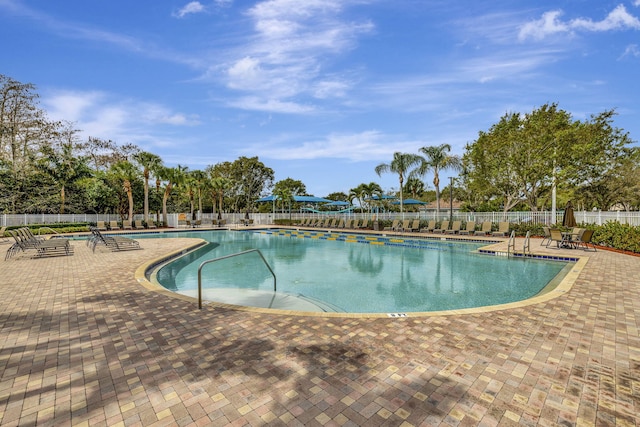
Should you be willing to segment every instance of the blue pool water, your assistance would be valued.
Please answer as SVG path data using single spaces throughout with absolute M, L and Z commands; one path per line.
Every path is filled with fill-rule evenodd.
M 157 270 L 156 280 L 167 289 L 194 296 L 198 286 L 197 271 L 202 261 L 252 249 L 259 249 L 277 276 L 277 295 L 290 297 L 299 302 L 296 307 L 304 311 L 311 303 L 311 310 L 359 313 L 398 313 L 449 310 L 494 305 L 527 299 L 537 294 L 562 271 L 567 263 L 556 261 L 483 255 L 475 251 L 486 243 L 379 237 L 352 234 L 298 233 L 294 230 L 277 232 L 235 231 L 213 231 L 196 234 L 212 243 Z M 274 300 L 273 277 L 257 252 L 205 265 L 203 271 L 203 288 L 208 299 L 230 302 L 224 297 L 235 292 L 234 303 L 263 306 L 264 297 Z

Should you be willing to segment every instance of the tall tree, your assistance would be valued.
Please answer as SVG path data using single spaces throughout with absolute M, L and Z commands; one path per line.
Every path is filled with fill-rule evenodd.
M 167 202 L 171 194 L 174 187 L 180 185 L 183 181 L 187 168 L 179 165 L 176 167 L 164 167 L 159 170 L 159 177 L 166 183 L 162 201 L 163 221 L 164 226 L 168 226 L 168 219 Z
M 232 191 L 236 201 L 236 210 L 245 209 L 245 218 L 248 218 L 249 213 L 254 206 L 256 200 L 261 196 L 264 191 L 271 189 L 273 185 L 274 173 L 273 169 L 266 166 L 257 157 L 241 157 L 232 163 L 230 169 L 231 173 L 231 177 L 234 187 Z
M 138 176 L 138 171 L 132 163 L 126 160 L 116 163 L 111 170 L 115 177 L 122 182 L 124 190 L 127 196 L 128 204 L 128 219 L 133 220 L 134 207 L 133 188 L 133 183 Z
M 134 160 L 142 167 L 142 173 L 144 180 L 144 221 L 149 222 L 149 180 L 152 172 L 157 171 L 162 164 L 162 159 L 157 155 L 147 152 L 141 151 L 133 155 Z
M 409 153 L 394 152 L 393 160 L 387 164 L 383 163 L 376 166 L 375 171 L 380 177 L 382 173 L 389 172 L 398 174 L 400 194 L 400 209 L 404 220 L 404 204 L 403 189 L 405 177 L 409 175 L 412 168 L 420 164 L 422 158 L 418 155 Z
M 425 157 L 421 159 L 421 165 L 416 171 L 416 175 L 423 176 L 430 171 L 433 171 L 434 177 L 433 182 L 436 193 L 436 216 L 439 217 L 440 209 L 440 179 L 439 175 L 441 171 L 449 169 L 457 171 L 461 170 L 461 160 L 458 156 L 448 154 L 451 150 L 451 146 L 445 143 L 438 146 L 433 146 L 423 147 L 419 150 Z

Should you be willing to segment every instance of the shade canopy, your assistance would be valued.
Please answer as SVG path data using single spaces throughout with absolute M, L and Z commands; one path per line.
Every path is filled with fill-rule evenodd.
M 352 204 L 346 201 L 342 201 L 338 200 L 339 201 L 333 201 L 329 203 L 328 203 L 324 206 L 349 206 Z
M 427 203 L 426 202 L 410 198 L 408 199 L 403 200 L 403 205 L 424 205 Z M 400 201 L 394 201 L 396 202 L 392 202 L 392 204 L 397 205 L 401 204 L 400 203 Z
M 312 196 L 308 196 L 292 195 L 294 202 L 309 203 L 329 203 L 333 201 L 328 199 Z M 257 200 L 257 202 L 273 202 L 280 199 L 277 195 L 269 195 L 271 196 L 264 197 Z

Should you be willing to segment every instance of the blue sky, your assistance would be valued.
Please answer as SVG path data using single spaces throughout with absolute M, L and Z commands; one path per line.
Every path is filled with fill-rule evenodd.
M 194 170 L 242 156 L 256 156 L 276 172 L 276 181 L 290 177 L 304 182 L 309 193 L 322 197 L 337 190 L 347 192 L 361 183 L 378 182 L 385 190 L 398 189 L 397 175 L 376 176 L 374 166 L 391 161 L 394 151 L 417 153 L 420 147 L 449 143 L 460 156 L 466 146 L 507 112 L 527 112 L 553 101 L 580 120 L 614 107 L 618 113 L 614 123 L 640 139 L 640 0 L 481 1 L 415 0 L 279 0 L 257 1 L 225 0 L 177 1 L 0 0 L 0 42 L 3 50 L 0 72 L 21 82 L 36 84 L 41 105 L 52 119 L 72 120 L 84 135 L 135 144 L 162 157 L 167 165 L 183 164 Z

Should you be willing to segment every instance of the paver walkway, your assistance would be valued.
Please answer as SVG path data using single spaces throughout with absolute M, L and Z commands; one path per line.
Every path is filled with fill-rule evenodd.
M 209 305 L 199 312 L 195 303 L 148 290 L 134 280 L 134 271 L 143 263 L 193 243 L 191 238 L 141 240 L 143 251 L 112 253 L 100 248 L 93 253 L 77 240 L 74 256 L 45 259 L 14 258 L 0 263 L 0 425 L 183 426 L 344 425 L 348 426 L 587 425 L 639 425 L 640 417 L 640 258 L 600 251 L 589 255 L 589 260 L 570 292 L 537 305 L 478 314 L 398 318 L 330 318 L 248 312 Z

